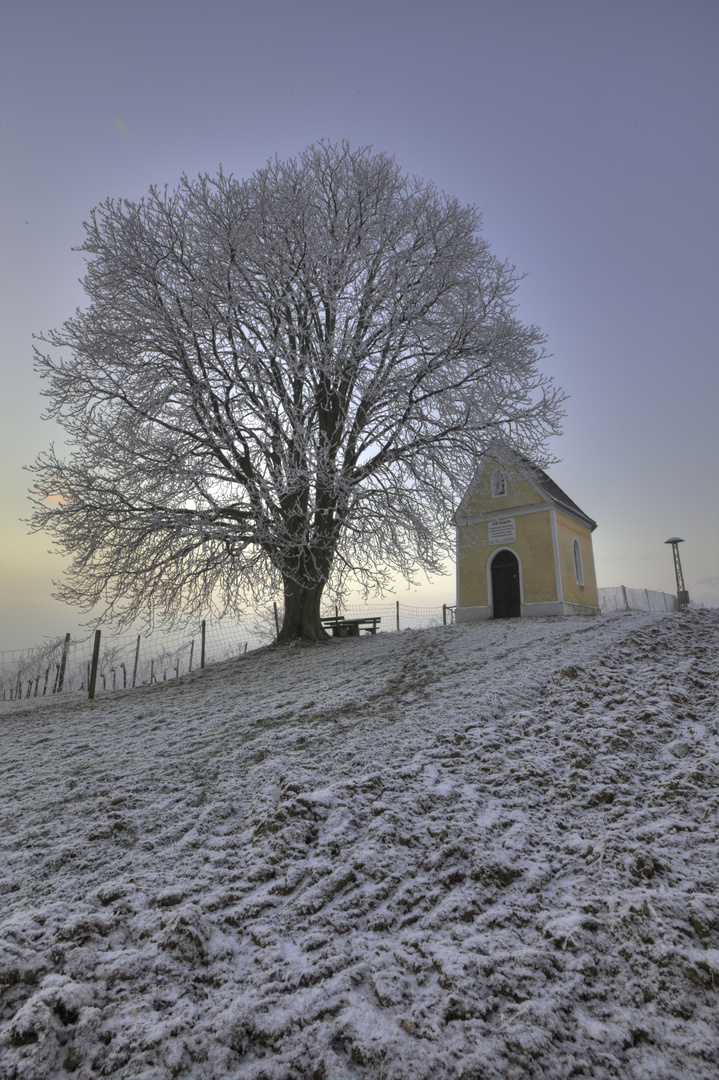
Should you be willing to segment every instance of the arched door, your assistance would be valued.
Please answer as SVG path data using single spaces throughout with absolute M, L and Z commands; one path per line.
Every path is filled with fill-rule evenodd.
M 503 550 L 495 555 L 492 561 L 491 570 L 493 613 L 493 619 L 517 617 L 521 616 L 521 607 L 519 573 L 519 566 L 517 558 L 511 551 Z

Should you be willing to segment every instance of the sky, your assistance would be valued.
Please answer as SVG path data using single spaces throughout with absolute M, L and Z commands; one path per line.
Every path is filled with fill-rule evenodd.
M 719 606 L 719 424 L 719 375 L 717 326 L 719 166 L 719 7 L 714 0 L 474 0 L 361 0 L 238 0 L 64 1 L 4 0 L 0 25 L 0 218 L 1 511 L 0 649 L 23 648 L 77 627 L 79 614 L 51 599 L 52 581 L 62 575 L 63 559 L 49 553 L 50 536 L 27 534 L 27 464 L 64 432 L 43 417 L 42 386 L 32 367 L 32 335 L 60 325 L 83 302 L 82 223 L 106 196 L 139 200 L 151 184 L 175 186 L 181 176 L 223 170 L 247 177 L 273 157 L 291 158 L 315 141 L 342 141 L 394 154 L 401 168 L 480 208 L 491 249 L 526 275 L 518 291 L 519 316 L 546 331 L 550 355 L 543 367 L 569 395 L 564 433 L 549 446 L 560 462 L 549 473 L 598 524 L 593 540 L 599 585 L 675 591 L 669 536 L 680 536 L 685 579 L 692 600 Z M 397 597 L 411 604 L 454 602 L 454 573 L 414 592 L 399 584 Z

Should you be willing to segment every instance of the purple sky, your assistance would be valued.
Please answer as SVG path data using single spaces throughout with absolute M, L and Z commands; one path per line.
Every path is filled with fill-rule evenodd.
M 106 195 L 139 199 L 151 183 L 175 185 L 180 176 L 218 168 L 247 176 L 276 154 L 287 159 L 321 138 L 394 153 L 401 167 L 480 207 L 492 249 L 528 275 L 520 289 L 520 316 L 547 331 L 552 357 L 545 366 L 571 396 L 564 435 L 552 448 L 562 462 L 550 474 L 600 525 L 594 535 L 599 583 L 674 591 L 669 535 L 683 536 L 682 557 L 691 599 L 719 605 L 717 464 L 719 395 L 717 334 L 719 6 L 714 0 L 477 0 L 470 2 L 295 0 L 284 3 L 163 0 L 105 2 L 5 0 L 0 27 L 1 156 L 2 528 L 2 649 L 26 646 L 76 626 L 75 613 L 48 599 L 61 562 L 47 555 L 48 537 L 26 537 L 25 465 L 60 432 L 39 419 L 43 405 L 31 359 L 31 334 L 59 325 L 82 301 L 83 259 L 69 249 L 83 240 L 82 222 Z M 454 602 L 454 575 L 416 593 L 397 593 L 407 603 Z

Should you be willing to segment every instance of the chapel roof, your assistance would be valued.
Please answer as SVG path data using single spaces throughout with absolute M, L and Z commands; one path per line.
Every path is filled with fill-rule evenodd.
M 475 481 L 487 463 L 491 461 L 515 465 L 544 497 L 559 509 L 568 512 L 586 523 L 592 532 L 598 524 L 578 506 L 547 473 L 528 458 L 518 453 L 505 440 L 496 439 L 491 442 L 482 458 Z
M 561 488 L 557 483 L 550 478 L 546 472 L 526 458 L 522 457 L 521 461 L 530 471 L 532 478 L 549 500 L 561 507 L 567 509 L 582 519 L 589 525 L 591 530 L 596 529 L 597 523 L 586 514 Z

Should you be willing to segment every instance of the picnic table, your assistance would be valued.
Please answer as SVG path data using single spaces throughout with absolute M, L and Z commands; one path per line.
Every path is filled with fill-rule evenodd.
M 374 616 L 357 618 L 351 618 L 339 615 L 322 618 L 322 624 L 329 629 L 331 628 L 333 637 L 343 637 L 360 636 L 360 630 L 375 635 L 382 618 Z

